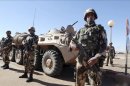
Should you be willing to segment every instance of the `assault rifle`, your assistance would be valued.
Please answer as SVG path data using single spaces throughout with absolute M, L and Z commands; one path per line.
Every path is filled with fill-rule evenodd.
M 82 74 L 84 72 L 88 70 L 93 71 L 95 71 L 97 74 L 97 76 L 98 80 L 97 78 L 95 82 L 98 86 L 98 84 L 101 84 L 100 75 L 98 71 L 100 70 L 98 69 L 97 65 L 90 66 L 87 62 L 88 62 L 88 61 L 91 57 L 88 56 L 90 55 L 87 55 L 85 48 L 81 45 L 83 44 L 78 43 L 75 41 L 74 41 L 77 46 L 78 50 L 79 48 L 78 62 L 82 64 L 82 66 L 77 70 L 76 68 L 76 74 L 75 72 L 76 80 L 75 84 L 77 84 L 78 80 L 78 74 Z M 86 77 L 87 77 L 87 76 L 86 75 Z
M 9 51 L 12 47 L 12 42 L 8 42 L 11 40 L 7 41 L 6 38 L 3 37 L 1 41 L 0 42 L 0 55 L 2 56 L 4 53 L 4 51 L 10 52 Z

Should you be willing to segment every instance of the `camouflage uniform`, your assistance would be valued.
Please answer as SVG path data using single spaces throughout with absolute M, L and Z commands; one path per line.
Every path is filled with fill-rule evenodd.
M 110 63 L 112 66 L 113 62 L 113 58 L 115 57 L 115 50 L 114 46 L 108 46 L 108 50 L 107 48 L 108 52 L 107 61 L 106 65 L 107 67 L 110 59 Z
M 24 58 L 25 72 L 22 76 L 18 77 L 21 78 L 27 78 L 27 76 L 28 78 L 27 73 L 30 73 L 30 75 L 27 81 L 28 82 L 32 81 L 33 79 L 34 65 L 35 51 L 35 46 L 37 45 L 38 41 L 38 36 L 34 34 L 29 34 L 31 35 L 28 35 L 25 41 L 24 48 L 25 46 L 24 52 L 25 50 Z M 31 30 L 33 30 L 32 28 Z M 29 30 L 30 32 L 30 29 Z M 35 33 L 35 30 L 34 31 Z
M 74 25 L 68 25 L 66 29 L 63 27 L 61 29 L 61 33 L 65 34 L 65 38 L 62 39 L 62 43 L 69 46 L 70 42 L 75 34 L 75 32 L 73 26 Z
M 9 67 L 9 61 L 10 63 L 9 55 L 12 48 L 12 44 L 13 38 L 11 35 L 7 35 L 7 36 L 4 41 L 4 44 L 2 45 L 3 49 L 2 55 L 3 53 L 2 57 L 3 55 L 3 62 L 6 63 L 2 66 L 4 69 L 8 69 Z M 7 33 L 11 34 L 11 31 L 7 31 L 6 33 L 9 34 Z
M 69 33 L 65 33 L 65 40 L 64 38 L 65 44 L 69 46 L 69 44 L 72 39 L 74 35 L 75 34 Z
M 100 86 L 102 82 L 101 81 L 101 74 L 99 66 L 99 64 L 97 63 L 92 66 L 88 65 L 88 62 L 87 61 L 91 58 L 95 56 L 95 55 L 99 53 L 102 54 L 106 48 L 107 44 L 107 42 L 106 33 L 104 29 L 101 25 L 97 25 L 94 23 L 90 24 L 92 25 L 88 25 L 86 24 L 84 28 L 81 28 L 74 38 L 72 40 L 76 45 L 77 43 L 77 47 L 79 50 L 79 55 L 77 59 L 76 70 L 76 86 L 84 86 L 85 84 L 86 78 L 89 79 L 90 84 L 93 86 Z M 96 17 L 97 19 L 97 14 Z M 83 48 L 80 48 L 81 47 Z
M 0 42 L 0 51 L 4 46 L 5 38 L 3 37 Z M 4 57 L 2 56 L 3 54 L 3 52 L 0 52 L 0 56 Z

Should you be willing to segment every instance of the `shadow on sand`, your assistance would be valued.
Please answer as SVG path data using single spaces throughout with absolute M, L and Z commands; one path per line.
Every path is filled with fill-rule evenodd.
M 67 86 L 69 85 L 65 85 L 52 83 L 45 82 L 37 79 L 34 79 L 33 83 L 34 82 L 39 83 L 39 84 L 47 86 Z
M 9 69 L 12 71 L 14 71 L 20 73 L 24 73 L 24 70 L 17 69 L 11 68 Z M 41 73 L 39 73 L 35 71 L 34 74 L 39 75 L 44 75 Z
M 56 76 L 52 78 L 57 78 L 63 80 L 75 82 L 74 77 L 74 67 L 70 66 L 65 66 L 64 65 L 63 70 L 59 76 Z

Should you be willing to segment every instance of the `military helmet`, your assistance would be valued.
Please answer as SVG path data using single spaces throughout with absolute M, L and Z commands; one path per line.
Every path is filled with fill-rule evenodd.
M 5 32 L 7 33 L 5 34 L 11 34 L 11 31 L 9 30 Z
M 94 9 L 90 8 L 86 10 L 84 16 L 84 20 L 86 21 L 87 14 L 89 13 L 93 13 L 95 17 L 96 20 L 98 18 L 96 13 Z
M 30 31 L 34 31 L 35 33 L 35 28 L 33 27 L 31 27 L 27 30 Z

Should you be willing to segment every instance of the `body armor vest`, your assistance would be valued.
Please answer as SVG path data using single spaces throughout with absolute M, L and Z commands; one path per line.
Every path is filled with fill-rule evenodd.
M 100 35 L 99 37 L 99 30 L 98 26 L 93 26 L 95 27 L 90 27 L 81 29 L 80 38 L 80 40 L 79 40 L 81 43 L 84 48 L 85 46 L 85 49 L 92 50 L 98 49 L 100 39 L 99 41 L 99 39 Z
M 3 44 L 4 46 L 4 47 L 9 45 L 13 42 L 12 41 L 13 38 L 11 36 L 6 38 L 5 39 L 3 43 L 5 44 Z
M 29 50 L 33 50 L 35 49 L 31 46 L 34 44 L 35 44 L 38 37 L 36 35 L 32 36 L 31 35 L 27 36 L 27 37 L 25 41 L 25 45 L 24 45 L 26 50 L 31 51 Z
M 114 56 L 114 47 L 112 46 L 110 47 L 109 45 L 109 55 Z

